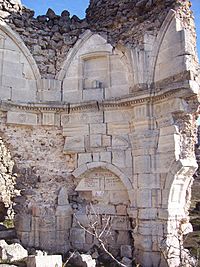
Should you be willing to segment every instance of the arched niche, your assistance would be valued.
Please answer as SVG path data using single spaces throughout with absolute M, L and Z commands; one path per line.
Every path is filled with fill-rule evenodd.
M 169 266 L 174 266 L 180 263 L 181 258 L 179 257 L 180 249 L 183 250 L 183 237 L 187 235 L 190 232 L 192 232 L 192 226 L 189 222 L 188 211 L 190 206 L 191 194 L 191 188 L 193 181 L 193 175 L 197 167 L 196 160 L 189 160 L 183 159 L 185 160 L 179 160 L 172 162 L 166 180 L 162 198 L 162 204 L 163 214 L 165 214 L 166 224 L 165 226 L 166 228 L 165 238 L 161 240 L 162 248 L 167 253 L 168 257 L 167 259 Z
M 89 202 L 96 202 L 101 203 L 107 205 L 111 204 L 114 205 L 118 205 L 123 204 L 127 206 L 129 205 L 129 198 L 128 193 L 124 185 L 120 179 L 119 177 L 109 170 L 101 168 L 94 168 L 96 169 L 89 170 L 79 176 L 80 181 L 75 190 L 76 191 L 82 193 L 86 192 L 89 193 L 85 196 L 89 198 Z
M 191 48 L 190 43 L 192 39 L 191 32 L 183 28 L 181 20 L 176 16 L 176 12 L 174 10 L 170 10 L 161 27 L 158 34 L 154 44 L 154 48 L 152 52 L 151 66 L 149 78 L 149 84 L 155 84 L 156 88 L 161 88 L 167 87 L 167 85 L 173 82 L 179 82 L 184 79 L 188 80 L 187 72 L 188 72 L 189 61 L 193 61 L 195 66 L 193 59 L 197 57 L 196 53 L 195 48 Z
M 83 164 L 73 171 L 72 175 L 76 178 L 80 177 L 82 175 L 88 171 L 94 170 L 98 168 L 109 171 L 119 178 L 126 189 L 128 193 L 130 202 L 131 202 L 131 206 L 133 204 L 132 201 L 133 200 L 132 196 L 133 190 L 133 186 L 128 176 L 125 174 L 118 168 L 114 165 L 110 163 L 107 163 L 99 161 L 100 162 L 94 162 Z
M 197 164 L 195 160 L 188 160 L 184 159 L 186 160 L 178 160 L 173 162 L 170 167 L 170 170 L 166 178 L 165 191 L 166 189 L 168 193 L 167 198 L 163 199 L 163 207 L 167 207 L 170 220 L 171 219 L 181 220 L 183 218 L 187 218 L 191 195 L 190 196 L 190 191 L 193 179 L 193 175 L 195 171 L 197 168 Z
M 79 173 L 78 177 L 76 177 L 77 183 L 75 190 L 78 194 L 78 205 L 72 205 L 73 209 L 73 220 L 71 233 L 80 233 L 82 236 L 83 243 L 83 248 L 91 248 L 98 241 L 92 238 L 91 236 L 89 242 L 77 222 L 78 222 L 86 228 L 91 229 L 90 226 L 95 224 L 100 234 L 104 228 L 106 223 L 109 221 L 108 227 L 105 230 L 105 235 L 108 234 L 108 228 L 109 230 L 109 238 L 101 237 L 105 239 L 105 245 L 110 249 L 114 248 L 119 251 L 120 247 L 123 245 L 128 245 L 133 246 L 132 232 L 133 228 L 132 221 L 128 215 L 128 209 L 130 205 L 129 195 L 127 189 L 119 176 L 118 176 L 107 168 L 99 167 L 88 169 L 85 172 Z M 78 248 L 76 243 L 71 236 L 72 247 Z
M 0 22 L 0 71 L 0 98 L 3 100 L 11 100 L 15 102 L 32 102 L 36 101 L 38 88 L 37 87 L 37 82 L 40 78 L 40 74 L 37 66 L 30 52 L 21 39 L 8 25 L 3 22 Z
M 133 81 L 128 55 L 116 48 L 114 48 L 101 36 L 97 34 L 93 34 L 89 31 L 86 31 L 69 53 L 60 71 L 55 78 L 63 82 L 62 97 L 64 101 L 74 102 L 96 100 L 110 99 L 116 97 L 124 96 L 129 94 L 129 90 Z

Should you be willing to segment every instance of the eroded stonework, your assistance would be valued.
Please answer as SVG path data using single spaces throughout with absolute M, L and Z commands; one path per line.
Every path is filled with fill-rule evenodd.
M 70 16 L 66 10 L 59 17 L 50 9 L 45 16 L 33 17 L 33 12 L 13 1 L 1 1 L 0 42 L 0 81 L 1 137 L 8 150 L 15 165 L 8 171 L 15 173 L 16 187 L 21 193 L 15 197 L 15 224 L 19 238 L 26 247 L 34 247 L 56 253 L 65 253 L 70 249 L 88 250 L 99 242 L 86 232 L 90 219 L 96 218 L 100 231 L 104 226 L 104 215 L 111 218 L 110 230 L 111 236 L 106 245 L 115 256 L 128 245 L 134 251 L 134 257 L 145 267 L 167 265 L 160 253 L 161 246 L 165 240 L 164 250 L 170 246 L 168 257 L 170 266 L 178 266 L 180 258 L 169 259 L 180 248 L 176 241 L 180 234 L 180 229 L 188 229 L 189 223 L 188 211 L 190 200 L 192 177 L 197 167 L 194 151 L 194 145 L 196 141 L 196 119 L 198 111 L 199 73 L 194 25 L 188 1 L 111 1 L 91 1 L 84 21 Z M 107 7 L 107 11 L 101 16 L 97 16 L 99 8 L 102 13 Z M 79 223 L 83 224 L 85 229 L 81 228 Z

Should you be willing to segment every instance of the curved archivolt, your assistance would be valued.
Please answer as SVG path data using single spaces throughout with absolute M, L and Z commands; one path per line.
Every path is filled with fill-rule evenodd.
M 101 100 L 128 95 L 133 82 L 133 75 L 131 69 L 131 61 L 129 58 L 128 54 L 121 50 L 113 47 L 101 36 L 97 34 L 93 34 L 89 31 L 86 31 L 71 50 L 68 55 L 61 68 L 61 70 L 56 77 L 56 79 L 62 81 L 63 86 L 62 91 L 62 98 L 64 101 L 75 102 L 80 101 Z
M 3 22 L 0 22 L 0 98 L 3 100 L 8 100 L 24 102 L 33 102 L 37 100 L 37 82 L 40 78 L 39 70 L 30 52 L 18 35 L 13 32 L 12 29 Z

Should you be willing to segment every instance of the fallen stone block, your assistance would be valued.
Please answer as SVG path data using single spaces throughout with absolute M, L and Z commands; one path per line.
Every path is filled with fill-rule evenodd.
M 62 267 L 62 259 L 61 255 L 46 255 L 42 256 L 29 256 L 27 259 L 27 267 L 58 267 Z
M 17 243 L 9 245 L 4 241 L 6 240 L 0 240 L 0 257 L 2 261 L 9 263 L 11 263 L 25 260 L 25 259 L 28 255 L 27 249 L 26 251 L 19 243 Z
M 85 254 L 81 254 L 77 252 L 76 253 L 72 253 L 70 257 L 71 257 L 70 261 L 69 262 L 72 266 L 77 267 L 96 267 L 96 261 L 93 259 L 92 259 L 91 255 Z M 27 267 L 29 267 L 28 265 Z

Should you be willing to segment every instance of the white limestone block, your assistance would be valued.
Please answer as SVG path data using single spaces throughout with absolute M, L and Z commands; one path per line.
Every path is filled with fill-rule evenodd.
M 152 164 L 153 168 L 154 168 L 153 171 L 159 173 L 157 172 L 163 173 L 167 173 L 170 169 L 170 167 L 172 163 L 176 158 L 175 159 L 175 154 L 171 152 L 168 152 L 167 155 L 164 151 L 163 153 L 157 153 L 154 160 L 154 158 L 152 158 L 152 161 L 156 160 L 155 164 Z
M 62 267 L 62 256 L 60 255 L 48 255 L 44 256 L 28 256 L 27 261 L 27 267 L 53 267 L 57 266 L 58 267 Z
M 63 101 L 71 103 L 80 103 L 82 100 L 82 92 L 80 91 L 75 91 L 65 92 L 64 90 L 63 95 Z
M 150 173 L 151 171 L 151 160 L 150 156 L 146 155 L 142 155 L 144 156 L 134 156 L 133 163 L 134 161 L 134 173 Z
M 102 204 L 95 204 L 94 206 L 93 204 L 93 209 L 91 209 L 91 214 L 105 214 L 114 215 L 116 212 L 115 207 L 114 205 L 110 205 L 106 204 L 108 205 Z
M 92 158 L 94 162 L 100 161 L 100 153 L 96 152 L 94 153 L 92 153 Z
M 17 89 L 26 88 L 26 79 L 25 79 L 21 77 L 15 77 L 9 76 L 6 72 L 5 75 L 2 75 L 2 84 L 3 86 L 7 86 Z
M 99 134 L 95 134 L 97 135 L 90 135 L 90 147 L 95 147 L 93 148 L 100 147 L 101 147 L 102 143 L 102 136 Z
M 32 90 L 32 92 L 29 88 L 25 87 L 27 88 L 22 88 L 20 89 L 16 88 L 12 88 L 12 101 L 25 102 L 35 102 L 36 100 L 36 90 Z
M 80 125 L 82 124 L 77 125 L 79 124 L 69 125 L 67 128 L 67 124 L 68 116 L 66 115 L 61 117 L 61 123 L 63 127 L 63 136 L 70 137 L 72 137 L 82 135 L 82 136 L 84 135 L 88 135 L 89 133 L 89 126 L 86 124 L 84 124 Z
M 18 63 L 7 61 L 4 60 L 3 73 L 3 75 L 9 76 L 11 80 L 12 77 L 17 78 L 21 78 L 23 77 L 22 73 L 23 65 L 20 63 Z
M 92 162 L 92 157 L 91 153 L 79 153 L 78 156 L 78 166 L 80 166 L 86 163 Z
M 91 101 L 93 100 L 98 101 L 102 101 L 104 98 L 104 89 L 86 89 L 84 90 L 83 91 L 83 101 Z
M 51 112 L 43 112 L 42 115 L 42 124 L 45 125 L 54 125 L 55 123 L 55 113 Z
M 161 183 L 160 179 L 160 175 L 158 174 L 153 174 L 141 173 L 143 174 L 138 174 L 138 187 L 141 188 L 160 188 Z
M 100 152 L 100 161 L 105 162 L 111 163 L 111 152 L 105 152 L 107 151 L 103 152 Z
M 64 126 L 82 125 L 87 124 L 93 123 L 95 124 L 99 124 L 103 123 L 103 112 L 101 111 L 96 111 L 92 112 L 76 113 L 69 114 L 65 113 L 62 114 L 61 119 L 61 125 Z
M 114 150 L 112 153 L 112 163 L 116 166 L 120 168 L 122 168 L 126 167 L 125 162 L 125 151 L 121 150 L 123 151 L 119 150 Z
M 128 137 L 127 135 L 122 135 L 118 136 L 114 135 L 112 137 L 112 148 L 115 149 L 125 150 L 130 146 L 129 142 Z
M 148 208 L 152 207 L 152 203 L 151 198 L 152 198 L 151 191 L 150 189 L 139 189 L 136 191 L 137 197 L 137 207 L 140 208 Z
M 129 93 L 129 86 L 123 84 L 123 85 L 118 86 L 116 85 L 111 87 L 105 88 L 105 99 L 111 99 L 123 96 L 127 96 Z
M 18 112 L 8 111 L 7 116 L 7 123 L 10 124 L 28 125 L 37 125 L 37 114 L 25 112 L 24 113 L 22 112 Z
M 76 136 L 72 137 L 73 136 L 67 137 L 65 139 L 65 143 L 63 152 L 65 153 L 74 152 L 85 152 L 84 136 L 78 135 L 80 136 Z
M 146 208 L 144 209 L 139 209 L 139 213 L 138 218 L 142 220 L 155 220 L 157 217 L 158 210 L 155 208 Z
M 79 85 L 79 80 L 78 76 L 76 77 L 66 77 L 63 81 L 63 92 L 66 98 L 67 98 L 69 92 L 73 92 L 74 90 L 74 92 L 78 91 Z
M 112 139 L 110 135 L 102 135 L 102 147 L 110 147 L 111 145 L 111 141 Z
M 11 95 L 12 89 L 8 86 L 0 86 L 0 98 L 3 100 L 11 100 L 11 97 L 12 93 Z
M 127 191 L 126 191 L 124 186 L 120 188 L 122 189 L 120 190 L 110 192 L 110 203 L 117 205 L 121 204 L 128 205 L 129 201 L 130 201 L 129 198 Z
M 39 92 L 38 91 L 40 100 L 45 102 L 46 101 L 50 101 L 52 102 L 57 101 L 61 101 L 61 91 L 57 90 L 59 91 L 51 90 L 44 90 Z
M 79 176 L 88 170 L 87 165 L 88 164 L 85 164 L 83 165 L 78 168 L 72 173 L 75 178 L 79 177 Z
M 114 123 L 111 122 L 107 124 L 107 134 L 110 135 L 123 135 L 131 133 L 131 130 L 130 123 L 126 122 Z
M 95 124 L 91 123 L 90 126 L 90 134 L 106 134 L 106 124 L 104 123 L 99 123 L 101 124 L 97 123 L 99 124 L 93 123 Z
M 16 51 L 4 49 L 4 63 L 7 62 L 14 63 L 18 63 L 19 65 L 20 61 L 20 57 L 21 55 L 20 51 Z
M 104 112 L 105 114 L 105 122 L 109 123 L 110 122 L 112 123 L 116 122 L 120 122 L 119 124 L 120 126 L 121 122 L 123 123 L 131 121 L 133 117 L 133 114 L 132 110 L 128 110 L 128 109 L 126 110 L 109 110 Z

